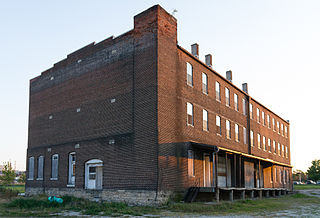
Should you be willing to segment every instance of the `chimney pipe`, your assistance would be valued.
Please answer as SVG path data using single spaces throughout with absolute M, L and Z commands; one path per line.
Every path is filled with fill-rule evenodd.
M 211 69 L 212 67 L 212 55 L 211 54 L 207 54 L 205 57 L 205 61 L 206 65 L 208 65 Z
M 230 70 L 228 71 L 226 71 L 226 79 L 230 82 L 232 83 L 232 71 Z
M 242 90 L 246 93 L 248 94 L 248 84 L 247 83 L 243 83 L 242 86 Z
M 191 45 L 191 51 L 192 55 L 193 55 L 197 58 L 199 58 L 199 46 L 196 42 L 195 44 Z

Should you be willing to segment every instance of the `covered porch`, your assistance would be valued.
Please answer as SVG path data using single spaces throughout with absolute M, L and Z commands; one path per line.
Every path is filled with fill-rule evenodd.
M 290 191 L 290 181 L 285 184 L 285 180 L 289 178 L 283 178 L 283 183 L 280 185 L 276 185 L 274 181 L 274 165 L 281 164 L 274 161 L 265 159 L 255 156 L 215 146 L 191 142 L 191 147 L 197 154 L 197 163 L 195 163 L 194 170 L 198 170 L 199 172 L 195 174 L 194 178 L 190 178 L 192 182 L 187 190 L 185 197 L 185 202 L 191 202 L 196 200 L 213 200 L 218 201 L 222 200 L 247 199 L 267 197 L 274 196 L 278 196 L 286 194 Z M 282 174 L 280 178 L 282 180 Z

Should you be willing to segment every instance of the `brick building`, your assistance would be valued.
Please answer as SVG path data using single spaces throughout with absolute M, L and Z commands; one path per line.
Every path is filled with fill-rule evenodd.
M 29 132 L 27 156 L 27 177 L 26 190 L 27 194 L 45 193 L 58 195 L 67 194 L 84 197 L 146 204 L 165 201 L 172 192 L 186 192 L 191 187 L 202 187 L 212 193 L 221 188 L 283 188 L 287 190 L 291 188 L 290 144 L 289 137 L 289 123 L 248 95 L 247 84 L 243 84 L 243 91 L 232 83 L 232 71 L 227 72 L 226 79 L 212 69 L 212 56 L 207 54 L 204 64 L 198 57 L 198 44 L 193 44 L 191 54 L 177 44 L 177 20 L 157 4 L 134 17 L 134 29 L 115 38 L 111 37 L 96 44 L 92 43 L 70 54 L 63 60 L 30 81 L 30 99 Z

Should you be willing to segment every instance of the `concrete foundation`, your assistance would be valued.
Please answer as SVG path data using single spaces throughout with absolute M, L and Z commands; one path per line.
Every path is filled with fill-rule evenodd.
M 66 195 L 81 198 L 83 198 L 95 201 L 120 202 L 124 202 L 130 205 L 160 205 L 166 203 L 170 197 L 174 193 L 170 192 L 159 192 L 156 195 L 156 191 L 136 190 L 89 190 L 70 188 L 46 188 L 45 190 L 42 188 L 36 188 L 26 187 L 26 196 L 30 196 L 42 194 L 45 194 L 49 196 L 53 195 L 58 196 L 62 196 Z

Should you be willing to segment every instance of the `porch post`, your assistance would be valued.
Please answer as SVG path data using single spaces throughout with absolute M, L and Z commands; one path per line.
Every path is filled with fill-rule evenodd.
M 226 187 L 228 187 L 228 169 L 229 171 L 228 166 L 227 157 L 227 153 L 225 153 L 225 162 L 226 176 Z
M 218 152 L 214 154 L 215 156 L 215 173 L 216 171 L 215 176 L 215 186 L 216 200 L 218 204 L 219 202 L 219 194 L 220 196 L 218 185 Z

